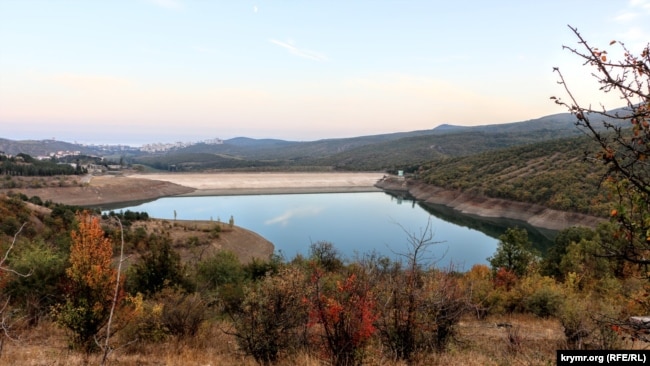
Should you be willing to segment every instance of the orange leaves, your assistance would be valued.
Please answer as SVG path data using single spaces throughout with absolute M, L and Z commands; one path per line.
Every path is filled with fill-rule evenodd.
M 117 273 L 112 267 L 112 243 L 104 234 L 97 217 L 92 216 L 89 212 L 85 211 L 77 214 L 78 229 L 71 232 L 72 243 L 69 258 L 70 266 L 65 270 L 69 281 L 66 303 L 56 307 L 54 314 L 58 322 L 72 331 L 73 335 L 73 344 L 82 348 L 86 351 L 90 351 L 96 348 L 95 336 L 108 320 L 117 280 Z
M 315 269 L 311 279 L 313 294 L 305 299 L 310 309 L 308 326 L 313 327 L 317 325 L 322 329 L 322 337 L 325 341 L 321 345 L 334 364 L 343 364 L 358 363 L 358 358 L 363 354 L 359 352 L 376 331 L 374 324 L 378 317 L 375 304 L 375 299 L 366 282 L 359 280 L 356 275 L 352 274 L 345 278 L 332 281 L 335 275 L 331 273 L 323 274 L 319 269 Z
M 494 277 L 494 286 L 497 288 L 503 288 L 509 290 L 514 286 L 517 281 L 517 275 L 511 271 L 506 269 L 507 268 L 500 267 L 497 271 Z
M 607 50 L 599 51 L 598 48 L 595 48 L 591 51 L 593 52 L 593 56 L 601 62 L 606 62 L 607 60 Z
M 109 297 L 115 282 L 115 271 L 111 268 L 113 251 L 111 241 L 104 236 L 104 232 L 99 223 L 99 219 L 90 215 L 87 211 L 77 215 L 79 222 L 78 230 L 73 231 L 71 235 L 73 243 L 71 247 L 70 258 L 70 267 L 65 271 L 69 278 L 75 283 L 96 289 L 101 288 L 105 289 Z

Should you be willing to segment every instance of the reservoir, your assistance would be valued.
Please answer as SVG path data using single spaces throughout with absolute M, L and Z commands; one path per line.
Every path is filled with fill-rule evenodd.
M 308 255 L 310 244 L 321 241 L 331 242 L 344 259 L 352 260 L 372 252 L 395 259 L 410 251 L 410 236 L 420 239 L 427 236 L 427 224 L 430 229 L 433 244 L 427 256 L 436 267 L 447 267 L 451 265 L 457 270 L 468 270 L 473 264 L 488 264 L 487 258 L 495 253 L 499 237 L 509 227 L 525 227 L 529 232 L 529 240 L 542 252 L 550 245 L 553 232 L 544 233 L 521 222 L 480 218 L 463 215 L 443 206 L 432 206 L 382 192 L 356 193 L 291 194 L 189 197 L 168 197 L 138 205 L 112 209 L 116 211 L 126 210 L 147 212 L 150 217 L 172 220 L 212 220 L 227 223 L 232 216 L 236 225 L 254 231 L 273 243 L 276 251 L 282 254 L 287 261 L 299 254 L 304 256 Z

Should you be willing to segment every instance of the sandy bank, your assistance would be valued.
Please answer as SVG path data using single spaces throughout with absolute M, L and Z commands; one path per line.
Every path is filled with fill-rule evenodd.
M 354 192 L 376 191 L 380 190 L 374 185 L 385 175 L 381 173 L 279 173 L 275 172 L 269 173 L 210 173 L 200 174 L 186 173 L 164 174 L 143 174 L 129 175 L 130 178 L 139 179 L 147 179 L 167 182 L 194 189 L 194 191 L 181 194 L 185 196 L 210 195 L 276 194 L 309 193 Z
M 458 191 L 449 190 L 426 184 L 401 180 L 383 180 L 377 183 L 377 187 L 387 190 L 400 191 L 406 191 L 418 200 L 430 203 L 448 206 L 463 213 L 486 217 L 497 217 L 525 221 L 533 226 L 553 230 L 561 230 L 573 226 L 579 226 L 594 227 L 604 219 L 577 213 L 566 212 L 550 209 L 539 205 L 472 195 Z
M 383 177 L 383 173 L 337 173 L 322 172 L 320 173 L 216 173 L 194 174 L 178 173 L 86 176 L 81 181 L 82 185 L 60 187 L 0 189 L 0 193 L 6 193 L 10 191 L 24 193 L 29 197 L 37 196 L 44 200 L 72 205 L 87 206 L 97 206 L 128 202 L 152 200 L 162 197 L 185 195 L 228 195 L 261 194 L 320 193 L 378 191 L 374 184 Z

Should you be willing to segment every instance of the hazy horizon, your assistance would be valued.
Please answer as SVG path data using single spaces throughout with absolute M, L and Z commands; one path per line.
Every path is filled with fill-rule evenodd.
M 560 67 L 574 93 L 583 101 L 612 108 L 620 107 L 620 101 L 598 93 L 599 86 L 590 79 L 591 70 L 562 46 L 577 47 L 577 39 L 566 25 L 574 25 L 592 46 L 616 50 L 608 43 L 614 39 L 622 42 L 635 53 L 650 41 L 650 0 L 611 1 L 559 0 L 543 2 L 499 1 L 444 2 L 425 0 L 403 1 L 314 2 L 151 0 L 81 1 L 0 0 L 0 137 L 15 140 L 55 139 L 68 142 L 139 145 L 155 142 L 198 141 L 213 138 L 243 137 L 306 141 L 432 129 L 441 124 L 472 126 L 524 121 L 566 111 L 548 99 L 552 96 L 565 97 L 552 67 Z

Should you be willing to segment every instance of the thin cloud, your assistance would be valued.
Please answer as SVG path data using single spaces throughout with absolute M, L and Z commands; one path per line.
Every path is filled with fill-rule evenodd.
M 217 52 L 215 49 L 199 45 L 195 46 L 192 48 L 199 53 L 206 54 L 217 54 Z
M 92 92 L 112 90 L 123 90 L 134 87 L 135 83 L 129 79 L 111 76 L 90 74 L 66 73 L 61 73 L 48 76 L 49 80 L 72 89 L 80 90 L 88 92 Z
M 269 39 L 270 42 L 287 50 L 292 54 L 304 58 L 316 61 L 325 61 L 327 60 L 326 56 L 316 52 L 308 50 L 309 49 L 304 49 L 297 47 L 290 42 L 284 42 L 273 39 Z
M 318 215 L 323 209 L 319 207 L 304 207 L 300 208 L 290 209 L 280 215 L 265 221 L 265 225 L 270 225 L 279 224 L 282 226 L 287 226 L 292 218 L 296 218 L 314 216 Z
M 625 12 L 616 16 L 614 19 L 617 22 L 627 22 L 632 20 L 638 17 L 638 13 L 632 12 Z
M 621 22 L 627 22 L 635 20 L 645 15 L 650 15 L 650 0 L 630 0 L 627 5 L 625 10 L 621 11 L 618 15 L 614 17 L 614 21 Z
M 179 9 L 183 8 L 183 4 L 181 0 L 147 0 L 148 2 L 161 7 L 169 9 Z
M 633 7 L 639 7 L 648 10 L 650 10 L 650 1 L 648 0 L 630 0 L 629 4 Z

